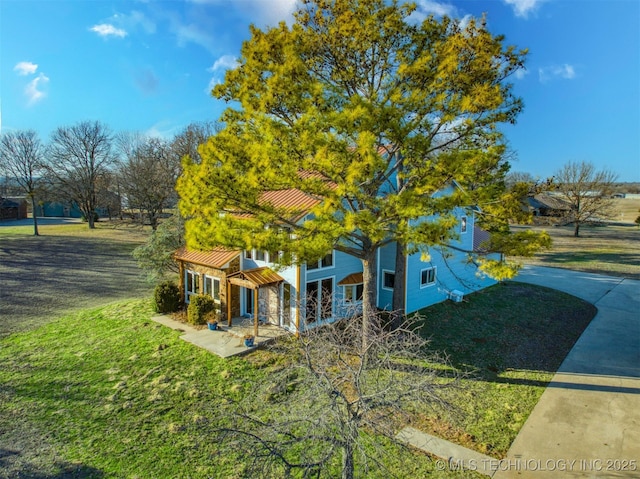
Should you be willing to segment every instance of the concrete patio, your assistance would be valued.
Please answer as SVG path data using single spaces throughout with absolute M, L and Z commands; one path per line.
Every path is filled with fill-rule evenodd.
M 233 318 L 231 328 L 225 323 L 219 323 L 218 329 L 213 331 L 205 327 L 201 329 L 173 319 L 166 315 L 156 315 L 150 319 L 156 322 L 175 330 L 183 332 L 181 339 L 224 358 L 249 353 L 281 336 L 291 333 L 277 326 L 269 324 L 260 324 L 259 329 L 259 335 L 255 338 L 253 347 L 245 347 L 243 338 L 247 334 L 253 335 L 253 320 L 246 318 Z

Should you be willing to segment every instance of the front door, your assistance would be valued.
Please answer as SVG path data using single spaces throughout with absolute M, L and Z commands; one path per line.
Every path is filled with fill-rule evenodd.
M 245 292 L 245 313 L 248 315 L 253 315 L 254 311 L 254 290 L 249 288 L 244 288 Z

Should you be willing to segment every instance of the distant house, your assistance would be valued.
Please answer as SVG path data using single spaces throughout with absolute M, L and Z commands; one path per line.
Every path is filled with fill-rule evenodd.
M 184 248 L 176 252 L 175 257 L 179 264 L 184 299 L 187 304 L 193 294 L 208 294 L 214 298 L 223 316 L 231 323 L 232 318 L 257 316 L 258 320 L 274 324 L 293 332 L 302 331 L 317 325 L 356 315 L 361 311 L 363 292 L 363 269 L 361 260 L 335 249 L 317 262 L 279 268 L 279 253 L 257 250 L 232 250 L 218 249 L 207 252 L 190 251 Z M 488 254 L 483 248 L 489 235 L 474 225 L 477 208 L 460 208 L 454 213 L 458 219 L 456 229 L 457 237 L 446 251 L 431 247 L 429 256 L 418 253 L 407 256 L 404 277 L 397 277 L 395 270 L 396 243 L 379 249 L 377 271 L 377 307 L 383 310 L 391 310 L 394 287 L 402 280 L 405 284 L 404 310 L 408 314 L 447 299 L 460 300 L 465 294 L 493 285 L 495 281 L 477 275 L 477 267 L 468 260 L 471 253 Z M 269 202 L 309 209 L 319 201 L 296 189 L 269 193 Z M 450 194 L 457 185 L 453 184 L 449 189 L 438 194 Z M 303 214 L 297 221 L 305 221 Z M 425 217 L 418 221 L 430 221 Z
M 16 220 L 23 219 L 27 218 L 27 203 L 24 199 L 20 198 L 0 198 L 0 220 Z
M 571 210 L 571 206 L 569 202 L 557 195 L 554 195 L 548 192 L 544 192 L 528 198 L 528 205 L 529 209 L 533 214 L 535 216 L 542 216 L 559 217 L 564 215 Z

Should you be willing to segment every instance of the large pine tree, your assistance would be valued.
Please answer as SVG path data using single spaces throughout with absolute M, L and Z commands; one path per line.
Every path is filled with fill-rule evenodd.
M 251 38 L 244 43 L 238 67 L 227 72 L 224 83 L 215 88 L 212 94 L 230 105 L 221 118 L 224 127 L 200 148 L 200 159 L 187 161 L 177 187 L 189 246 L 199 248 L 226 247 L 283 251 L 283 262 L 301 262 L 319 259 L 333 248 L 363 260 L 365 320 L 376 305 L 376 252 L 385 245 L 396 241 L 406 253 L 449 242 L 453 234 L 454 210 L 476 204 L 495 204 L 503 194 L 503 177 L 508 169 L 500 123 L 513 123 L 523 106 L 506 79 L 523 66 L 526 51 L 504 46 L 502 37 L 488 32 L 484 19 L 473 19 L 464 25 L 452 19 L 428 17 L 420 23 L 412 22 L 413 6 L 380 0 L 304 0 L 291 27 L 284 24 L 265 30 L 251 27 Z M 269 202 L 267 191 L 296 190 L 321 201 L 307 211 Z M 465 187 L 445 196 L 434 194 L 455 182 Z M 506 216 L 491 219 L 496 231 L 506 232 Z M 431 221 L 414 221 L 427 215 Z

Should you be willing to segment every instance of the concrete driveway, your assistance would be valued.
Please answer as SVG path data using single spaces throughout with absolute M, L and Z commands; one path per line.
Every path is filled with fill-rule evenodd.
M 517 278 L 518 281 L 536 284 L 563 291 L 591 302 L 598 308 L 598 313 L 571 350 L 534 409 L 493 477 L 500 479 L 513 478 L 640 478 L 640 281 L 545 267 L 526 267 Z

